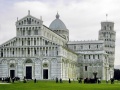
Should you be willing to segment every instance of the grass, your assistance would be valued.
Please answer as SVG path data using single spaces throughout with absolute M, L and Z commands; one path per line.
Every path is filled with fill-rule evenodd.
M 83 84 L 83 83 L 81 84 L 76 81 L 77 82 L 68 83 L 68 81 L 63 81 L 63 83 L 55 83 L 55 81 L 37 81 L 37 83 L 35 83 L 32 81 L 28 81 L 27 83 L 19 82 L 17 82 L 9 84 L 0 84 L 0 90 L 118 90 L 116 89 L 120 90 L 120 82 L 115 82 L 115 84 L 109 84 L 111 83 L 105 84 L 107 83 L 103 82 L 100 84 Z

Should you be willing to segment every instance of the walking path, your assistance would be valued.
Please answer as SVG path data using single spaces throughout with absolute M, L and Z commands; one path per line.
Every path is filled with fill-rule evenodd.
M 0 83 L 1 84 L 11 84 L 9 83 Z

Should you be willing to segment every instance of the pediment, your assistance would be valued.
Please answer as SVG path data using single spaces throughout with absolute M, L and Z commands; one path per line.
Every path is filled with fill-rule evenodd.
M 24 17 L 16 22 L 16 26 L 29 25 L 42 25 L 43 21 L 40 19 L 34 17 L 30 15 L 28 15 Z

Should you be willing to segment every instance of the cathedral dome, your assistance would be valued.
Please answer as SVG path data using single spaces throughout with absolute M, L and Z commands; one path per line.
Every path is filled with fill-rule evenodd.
M 53 21 L 52 22 L 49 27 L 50 29 L 55 30 L 67 30 L 66 26 L 65 25 L 59 18 L 60 17 L 58 13 L 57 12 L 56 19 Z

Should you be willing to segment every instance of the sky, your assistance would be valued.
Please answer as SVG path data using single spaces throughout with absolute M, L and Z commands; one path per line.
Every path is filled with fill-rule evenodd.
M 64 23 L 69 31 L 69 37 L 71 41 L 92 40 L 98 40 L 98 33 L 101 28 L 101 22 L 104 21 L 111 21 L 115 23 L 114 28 L 114 29 L 116 32 L 116 40 L 115 59 L 115 65 L 120 65 L 120 51 L 119 53 L 120 47 L 120 0 L 0 0 L 0 44 L 1 44 L 16 36 L 16 28 L 15 23 L 17 20 L 17 16 L 19 20 L 20 19 L 24 17 L 28 14 L 28 10 L 30 10 L 30 14 L 35 17 L 39 19 L 42 15 L 43 24 L 49 27 L 50 23 L 54 20 L 57 13 L 58 12 L 60 16 L 60 18 Z M 106 14 L 108 15 L 106 18 Z

